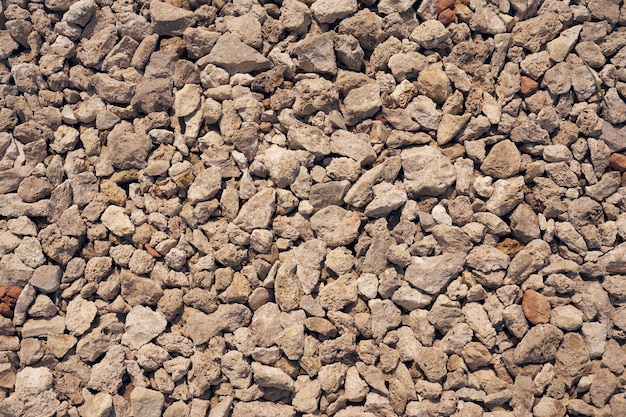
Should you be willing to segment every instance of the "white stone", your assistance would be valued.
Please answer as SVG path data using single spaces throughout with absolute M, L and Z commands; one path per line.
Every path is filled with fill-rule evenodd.
M 66 324 L 67 330 L 77 336 L 83 335 L 90 327 L 97 313 L 97 308 L 95 303 L 87 300 L 79 296 L 71 300 L 68 304 L 66 312 Z
M 137 305 L 128 314 L 126 318 L 126 323 L 125 327 L 126 331 L 122 337 L 121 343 L 133 349 L 138 349 L 145 344 L 149 342 L 164 331 L 167 325 L 167 321 L 161 312 L 156 312 L 145 306 Z
M 105 227 L 114 234 L 121 237 L 128 236 L 134 233 L 135 228 L 131 220 L 122 207 L 110 205 L 101 215 L 101 220 Z

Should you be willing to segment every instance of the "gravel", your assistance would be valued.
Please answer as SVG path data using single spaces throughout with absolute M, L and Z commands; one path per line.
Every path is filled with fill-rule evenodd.
M 626 408 L 626 139 L 626 6 L 617 1 L 335 0 L 266 2 L 254 0 L 10 0 L 0 7 L 0 417 L 270 417 L 387 417 L 620 416 Z

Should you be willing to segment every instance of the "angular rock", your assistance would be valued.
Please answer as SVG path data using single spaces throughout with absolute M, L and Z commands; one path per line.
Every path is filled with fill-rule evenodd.
M 456 181 L 456 176 L 454 168 L 448 158 L 435 148 L 428 146 L 421 146 L 407 149 L 402 151 L 401 156 L 404 175 L 404 181 L 408 195 L 412 198 L 416 198 L 422 196 L 436 196 L 441 194 Z
M 512 32 L 514 45 L 520 46 L 531 52 L 538 52 L 542 45 L 551 40 L 558 34 L 563 26 L 556 13 L 547 13 L 542 15 L 519 22 L 515 25 Z
M 87 384 L 88 388 L 110 394 L 115 394 L 122 385 L 122 378 L 126 372 L 124 347 L 120 346 L 115 346 L 108 350 L 103 359 L 92 367 L 91 375 Z
M 505 285 L 510 284 L 523 282 L 531 274 L 537 271 L 546 264 L 551 253 L 551 250 L 548 244 L 544 240 L 535 239 L 528 243 L 526 247 L 516 254 L 511 262 L 507 271 L 507 276 L 505 280 Z
M 233 222 L 243 230 L 250 232 L 254 229 L 266 229 L 269 225 L 276 209 L 276 191 L 272 188 L 267 188 L 258 192 L 243 205 Z
M 492 177 L 501 179 L 511 177 L 515 175 L 520 171 L 521 159 L 521 155 L 516 145 L 508 139 L 495 144 L 483 162 L 480 167 L 481 172 Z
M 298 58 L 298 65 L 303 71 L 324 74 L 329 74 L 333 75 L 337 73 L 337 66 L 335 58 L 333 32 L 327 32 L 317 35 L 309 35 L 295 45 L 294 51 Z M 312 5 L 315 5 L 319 2 L 316 2 Z
M 280 415 L 286 417 L 296 417 L 296 411 L 292 406 L 284 404 L 277 404 L 269 402 L 257 401 L 252 401 L 250 402 L 239 402 L 235 404 L 232 413 L 235 415 L 242 417 L 272 417 Z
M 114 234 L 121 237 L 130 235 L 135 232 L 135 228 L 129 217 L 125 213 L 123 207 L 113 206 L 109 206 L 102 214 L 100 219 L 105 227 Z
M 130 395 L 130 405 L 133 415 L 140 415 L 148 417 L 154 417 L 161 416 L 162 409 L 164 404 L 164 395 L 160 392 L 142 387 L 135 387 Z
M 429 294 L 438 294 L 446 285 L 460 274 L 465 264 L 464 257 L 449 253 L 437 256 L 427 257 L 413 257 L 411 263 L 407 268 L 405 275 L 405 279 L 416 288 Z
M 531 328 L 515 348 L 514 353 L 515 362 L 519 364 L 530 363 L 544 363 L 553 359 L 556 355 L 557 349 L 563 338 L 563 332 L 554 326 L 549 324 L 540 324 Z
M 338 1 L 328 0 L 318 0 L 311 5 L 310 9 L 315 19 L 321 23 L 331 23 L 349 16 L 357 11 L 358 9 L 356 0 L 342 0 Z
M 76 297 L 68 303 L 66 314 L 66 326 L 67 330 L 76 335 L 79 336 L 83 335 L 90 327 L 97 314 L 97 308 L 94 302 L 86 300 L 81 297 Z
M 524 294 L 522 304 L 522 310 L 526 318 L 534 325 L 547 323 L 550 319 L 551 307 L 549 300 L 543 295 L 531 289 L 524 291 Z
M 503 216 L 513 210 L 517 205 L 523 201 L 524 195 L 524 191 L 523 191 L 525 183 L 523 177 L 519 176 L 508 179 L 500 179 L 494 183 L 494 190 L 486 204 L 485 207 L 490 212 L 499 216 Z
M 223 68 L 231 74 L 252 72 L 266 70 L 272 66 L 269 60 L 262 55 L 253 48 L 245 44 L 237 37 L 230 33 L 224 33 L 217 41 L 205 59 L 207 63 L 213 64 Z
M 239 304 L 224 304 L 219 306 L 215 312 L 208 315 L 202 313 L 198 311 L 191 313 L 187 319 L 185 327 L 195 345 L 200 345 L 207 342 L 221 331 L 233 331 L 239 327 L 249 325 L 252 315 L 249 309 L 243 305 Z
M 164 36 L 171 36 L 182 35 L 187 27 L 188 27 L 193 23 L 194 15 L 192 11 L 177 7 L 168 3 L 154 0 L 150 4 L 150 15 L 154 24 L 154 31 L 158 34 Z
M 347 245 L 351 243 L 357 238 L 361 222 L 360 216 L 355 212 L 346 210 L 338 206 L 329 206 L 314 214 L 311 218 L 311 226 L 318 239 L 322 240 L 330 247 L 334 247 Z
M 343 102 L 343 108 L 342 110 L 346 124 L 350 126 L 354 125 L 364 119 L 375 115 L 380 109 L 382 104 L 380 96 L 380 87 L 374 83 L 368 83 L 360 87 L 352 89 L 346 96 Z

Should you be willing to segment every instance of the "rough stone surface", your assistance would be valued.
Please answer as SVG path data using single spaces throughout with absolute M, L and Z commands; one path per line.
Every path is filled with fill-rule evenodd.
M 412 148 L 402 151 L 401 156 L 406 188 L 409 196 L 415 198 L 421 196 L 430 196 L 442 194 L 445 190 L 455 182 L 456 176 L 453 166 L 446 156 L 434 148 L 429 146 L 421 146 Z
M 0 6 L 0 328 L 0 415 L 8 417 L 140 416 L 225 417 L 303 416 L 370 417 L 621 416 L 625 407 L 626 284 L 626 156 L 626 68 L 625 5 L 615 0 L 558 1 L 408 0 L 213 1 L 195 0 L 10 0 Z

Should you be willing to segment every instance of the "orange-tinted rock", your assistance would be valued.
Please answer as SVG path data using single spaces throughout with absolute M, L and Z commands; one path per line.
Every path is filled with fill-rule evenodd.
M 509 255 L 513 256 L 520 252 L 524 247 L 520 242 L 514 239 L 510 238 L 505 238 L 503 241 L 499 242 L 496 246 L 499 250 Z
M 521 76 L 520 90 L 522 94 L 527 95 L 532 93 L 536 91 L 539 85 L 536 81 L 531 78 L 525 76 Z
M 618 171 L 622 172 L 626 171 L 626 155 L 621 154 L 617 153 L 615 153 L 610 156 L 609 165 L 610 168 Z
M 436 7 L 436 11 L 438 14 L 447 9 L 449 9 L 453 7 L 455 3 L 455 0 L 439 0 Z
M 272 128 L 272 124 L 269 122 L 264 121 L 259 124 L 259 130 L 262 132 L 268 133 Z
M 456 21 L 456 15 L 453 9 L 445 9 L 439 14 L 438 18 L 441 23 L 445 25 L 447 25 Z
M 524 294 L 522 304 L 522 310 L 526 318 L 533 324 L 543 324 L 549 322 L 551 311 L 551 306 L 547 297 L 533 290 L 527 290 Z
M 0 315 L 10 318 L 13 317 L 13 309 L 21 292 L 21 287 L 15 286 L 9 287 L 0 285 Z

